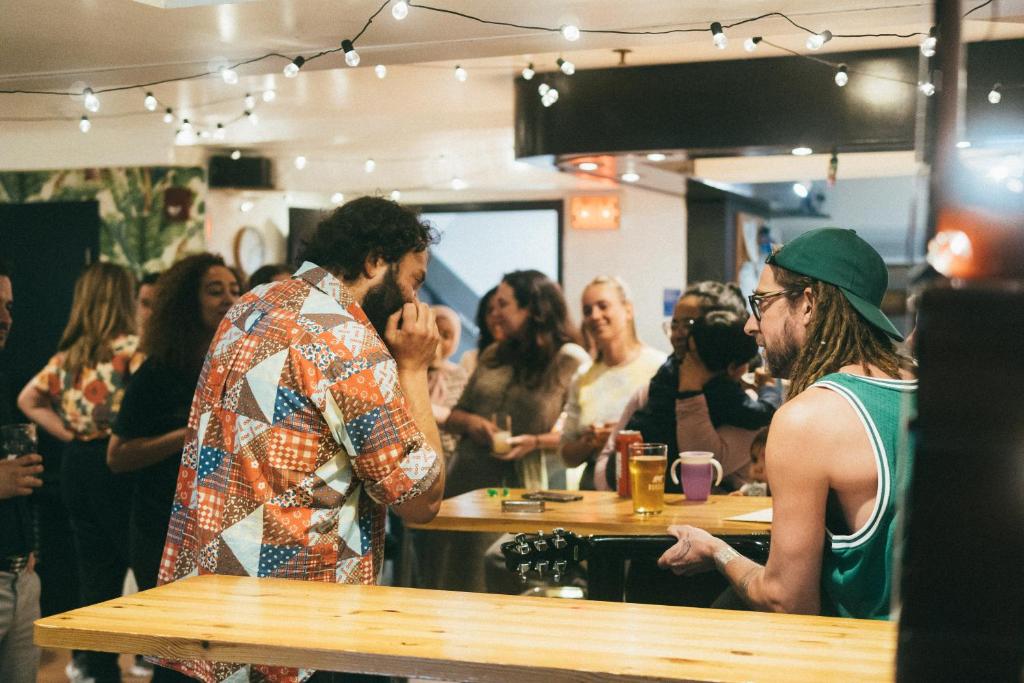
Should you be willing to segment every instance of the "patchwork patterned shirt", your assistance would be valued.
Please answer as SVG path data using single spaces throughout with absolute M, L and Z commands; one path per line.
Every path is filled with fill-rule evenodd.
M 361 309 L 341 282 L 327 271 L 307 261 L 289 281 L 263 285 L 242 297 L 225 316 L 211 344 L 193 401 L 160 574 L 160 584 L 198 574 L 216 573 L 343 583 L 374 584 L 382 563 L 385 506 L 399 504 L 428 490 L 443 465 L 409 414 L 398 380 L 397 365 Z M 225 663 L 177 661 L 162 663 L 205 681 L 301 681 L 313 672 Z

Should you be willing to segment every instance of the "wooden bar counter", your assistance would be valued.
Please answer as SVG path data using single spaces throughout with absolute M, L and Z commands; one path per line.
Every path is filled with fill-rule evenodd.
M 204 575 L 40 620 L 35 623 L 35 642 L 41 646 L 291 666 L 448 680 L 509 681 L 868 681 L 894 680 L 895 626 L 887 622 L 481 594 Z
M 538 513 L 502 512 L 501 501 L 521 499 L 524 489 L 512 489 L 507 497 L 487 496 L 487 490 L 482 489 L 465 493 L 443 501 L 439 514 L 433 521 L 425 525 L 406 524 L 410 527 L 440 531 L 491 532 L 520 532 L 563 527 L 582 535 L 595 534 L 638 535 L 663 534 L 670 524 L 687 524 L 701 528 L 714 535 L 770 532 L 770 524 L 733 521 L 726 518 L 771 507 L 771 498 L 736 496 L 711 496 L 704 502 L 688 501 L 680 494 L 667 494 L 664 512 L 656 515 L 641 516 L 633 513 L 631 499 L 619 497 L 615 492 L 593 491 L 572 492 L 583 496 L 583 500 L 563 503 L 547 502 L 545 511 Z

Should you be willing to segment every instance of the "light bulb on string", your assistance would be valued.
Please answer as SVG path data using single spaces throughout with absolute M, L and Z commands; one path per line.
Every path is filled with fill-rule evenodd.
M 225 139 L 226 133 L 224 125 L 221 123 L 217 123 L 215 130 L 213 135 L 214 139 L 221 140 Z
M 374 67 L 374 72 L 378 79 L 384 79 L 387 75 L 387 69 L 386 65 L 379 64 Z
M 918 89 L 921 93 L 927 97 L 931 97 L 935 92 L 935 86 L 931 81 L 926 81 L 918 84 Z
M 574 42 L 579 40 L 581 34 L 580 29 L 575 25 L 569 24 L 561 26 L 560 31 L 563 38 L 570 42 Z
M 163 118 L 164 123 L 169 124 L 173 123 L 174 119 L 173 111 L 169 106 L 165 111 Z
M 761 36 L 754 36 L 752 37 L 748 37 L 744 42 L 744 47 L 745 51 L 749 52 L 753 52 L 757 49 L 758 45 L 763 39 Z
M 236 160 L 236 161 L 240 159 L 242 155 L 241 151 L 238 149 L 236 149 L 231 152 L 230 157 L 232 160 Z
M 570 61 L 559 58 L 556 63 L 563 74 L 568 75 L 573 75 L 575 72 L 575 65 Z
M 531 62 L 522 70 L 521 74 L 524 80 L 532 80 L 536 72 L 535 72 L 533 63 Z
M 809 197 L 810 189 L 807 184 L 801 182 L 797 182 L 792 185 L 792 190 L 795 195 L 802 199 Z
M 837 69 L 834 78 L 834 80 L 837 86 L 842 87 L 846 86 L 849 80 L 848 69 L 845 64 L 840 64 Z
M 393 18 L 400 21 L 405 19 L 408 15 L 409 11 L 409 6 L 406 0 L 400 0 L 393 5 L 391 10 Z
M 334 204 L 341 204 L 344 200 L 344 195 L 340 192 L 336 192 L 331 195 L 331 202 Z
M 84 101 L 84 107 L 89 111 L 94 113 L 100 110 L 100 101 L 91 88 L 86 87 L 83 91 Z
M 936 27 L 932 26 L 929 32 L 928 36 L 923 39 L 920 44 L 920 51 L 923 56 L 927 58 L 931 58 L 935 55 L 937 43 Z
M 158 102 L 156 98 L 152 92 L 147 92 L 144 99 L 144 108 L 149 111 L 155 111 L 158 106 Z
M 354 46 L 353 42 L 349 39 L 341 40 L 341 46 L 344 52 L 344 58 L 347 65 L 351 67 L 357 67 L 360 62 L 360 57 Z
M 247 93 L 244 98 L 243 102 L 246 109 L 253 109 L 256 105 L 256 99 L 251 93 Z
M 461 82 L 465 82 L 468 78 L 468 72 L 460 65 L 456 65 L 454 72 L 454 76 L 457 81 Z
M 992 104 L 998 104 L 1001 100 L 1002 97 L 1001 90 L 1002 87 L 1000 83 L 996 83 L 989 92 L 987 96 L 988 101 Z
M 468 183 L 462 179 L 458 177 L 454 177 L 451 181 L 451 186 L 453 190 L 460 191 L 464 190 L 468 187 Z
M 91 122 L 87 116 L 83 115 L 79 122 L 79 128 L 82 133 L 88 133 L 91 128 Z
M 389 196 L 391 201 L 396 202 L 400 201 L 401 197 L 401 192 L 396 189 L 390 192 Z
M 724 50 L 727 46 L 728 40 L 725 34 L 721 23 L 716 21 L 710 25 L 710 30 L 712 34 L 715 47 Z
M 370 174 L 374 172 L 376 168 L 376 163 L 373 158 L 368 158 L 364 163 L 364 173 Z
M 219 68 L 219 73 L 223 81 L 227 84 L 232 85 L 237 84 L 239 78 L 237 72 L 233 69 L 227 66 L 223 66 Z
M 294 161 L 294 165 L 297 170 L 301 170 L 305 169 L 307 164 L 307 160 L 305 156 L 300 155 L 295 157 Z
M 830 30 L 825 30 L 820 33 L 809 36 L 806 41 L 806 47 L 811 50 L 819 50 L 823 45 L 831 40 L 833 36 Z
M 272 89 L 269 89 L 262 92 L 262 99 L 265 103 L 269 103 L 275 100 L 277 95 L 276 91 Z
M 284 67 L 283 71 L 283 75 L 288 78 L 295 78 L 306 61 L 304 57 L 298 55 L 293 61 Z
M 192 125 L 189 119 L 186 118 L 182 120 L 181 129 L 184 133 L 192 130 Z
M 558 90 L 554 88 L 550 88 L 541 98 L 542 105 L 545 107 L 549 107 L 558 101 L 559 95 Z
M 211 137 L 211 133 L 209 131 L 205 130 L 200 130 L 199 133 L 199 137 L 202 139 L 207 139 Z
M 538 94 L 543 97 L 550 89 L 550 86 L 546 83 L 541 83 L 538 87 Z
M 245 115 L 253 127 L 258 126 L 259 120 L 258 115 L 253 111 L 246 110 Z

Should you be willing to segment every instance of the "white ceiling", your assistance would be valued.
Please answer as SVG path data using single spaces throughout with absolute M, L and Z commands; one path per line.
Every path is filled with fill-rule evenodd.
M 512 79 L 529 60 L 548 71 L 562 52 L 582 69 L 616 65 L 615 48 L 632 48 L 628 64 L 743 58 L 742 38 L 756 34 L 802 52 L 805 35 L 778 18 L 731 29 L 728 50 L 713 49 L 707 32 L 666 36 L 585 35 L 573 44 L 556 34 L 487 25 L 414 7 L 405 21 L 397 22 L 386 7 L 356 44 L 363 60 L 359 69 L 347 68 L 338 53 L 310 63 L 295 80 L 281 77 L 285 59 L 272 58 L 239 69 L 240 83 L 229 86 L 215 76 L 149 87 L 164 104 L 197 124 L 211 126 L 239 116 L 245 93 L 276 89 L 277 100 L 256 106 L 261 123 L 255 128 L 243 121 L 228 126 L 224 149 L 237 147 L 277 158 L 279 186 L 315 192 L 445 188 L 453 176 L 464 178 L 476 191 L 534 193 L 595 185 L 512 161 Z M 203 72 L 221 60 L 239 61 L 273 51 L 291 57 L 337 47 L 339 39 L 352 37 L 381 3 L 377 0 L 259 0 L 170 9 L 151 5 L 197 2 L 193 0 L 38 0 L 31 2 L 0 1 L 0 89 L 50 89 L 63 91 L 118 86 Z M 574 0 L 436 0 L 436 5 L 495 20 L 554 27 L 573 22 L 584 28 L 651 29 L 706 26 L 711 19 L 725 23 L 777 10 L 812 28 L 849 33 L 923 31 L 930 25 L 931 3 L 894 0 L 764 1 L 713 2 Z M 78 133 L 77 122 L 83 111 L 80 96 L 0 95 L 0 169 L 183 162 L 202 157 L 202 152 L 173 145 L 173 126 L 141 108 L 144 89 L 105 94 L 89 134 Z M 975 13 L 965 27 L 969 39 L 1024 36 L 1024 0 L 995 3 Z M 916 39 L 834 39 L 823 51 L 915 45 Z M 469 69 L 469 80 L 461 84 L 452 77 L 456 62 Z M 389 66 L 387 79 L 377 80 L 372 67 L 380 62 Z M 363 161 L 372 156 L 378 163 L 374 174 L 363 173 Z M 309 160 L 301 172 L 289 162 L 300 153 Z M 1002 21 L 986 21 L 997 10 Z

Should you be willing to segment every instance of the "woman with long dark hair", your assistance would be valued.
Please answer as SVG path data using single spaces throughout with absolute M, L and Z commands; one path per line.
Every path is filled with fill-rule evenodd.
M 504 337 L 503 333 L 497 324 L 496 310 L 493 304 L 493 299 L 497 289 L 497 285 L 483 295 L 479 301 L 475 317 L 475 321 L 478 331 L 478 335 L 476 348 L 465 351 L 459 361 L 459 365 L 465 369 L 468 376 L 472 375 L 477 366 L 480 354 L 489 346 L 496 341 L 501 341 Z
M 486 486 L 521 486 L 545 488 L 564 484 L 564 466 L 557 454 L 560 438 L 553 430 L 566 399 L 570 380 L 580 365 L 589 361 L 589 356 L 578 343 L 580 336 L 569 320 L 567 309 L 560 287 L 539 271 L 527 270 L 506 274 L 492 299 L 496 314 L 496 325 L 505 338 L 485 350 L 447 424 L 449 430 L 463 435 L 448 473 L 446 497 Z M 500 430 L 491 417 L 499 412 L 510 416 L 512 438 L 507 441 L 509 449 L 496 448 L 494 434 Z
M 189 411 L 203 361 L 214 333 L 227 311 L 238 298 L 240 286 L 236 277 L 219 256 L 204 253 L 187 257 L 171 267 L 160 278 L 152 313 L 143 332 L 141 349 L 148 356 L 129 384 L 107 453 L 107 463 L 114 472 L 135 472 L 136 486 L 131 505 L 129 533 L 131 565 L 141 591 L 155 586 L 175 489 Z
M 23 413 L 57 439 L 66 444 L 61 463 L 61 491 L 68 510 L 80 576 L 80 600 L 84 606 L 119 597 L 128 565 L 126 512 L 131 491 L 130 479 L 111 473 L 105 462 L 107 444 L 136 356 L 134 277 L 123 267 L 109 263 L 97 263 L 86 269 L 76 282 L 70 318 L 58 346 L 58 352 L 18 396 L 18 405 Z M 75 664 L 84 676 L 92 677 L 98 683 L 121 680 L 116 654 L 93 652 L 76 653 Z

